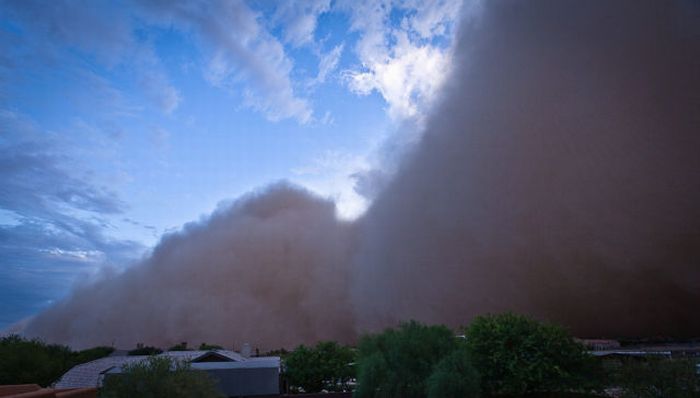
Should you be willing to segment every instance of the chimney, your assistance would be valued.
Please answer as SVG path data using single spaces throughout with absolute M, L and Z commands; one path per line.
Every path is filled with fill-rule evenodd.
M 240 354 L 245 358 L 249 358 L 251 355 L 251 348 L 250 344 L 246 343 L 245 342 L 242 346 Z

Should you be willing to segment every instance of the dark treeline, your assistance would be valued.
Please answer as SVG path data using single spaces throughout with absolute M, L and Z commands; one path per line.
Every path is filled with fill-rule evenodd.
M 26 339 L 16 335 L 0 338 L 0 385 L 13 384 L 36 384 L 46 387 L 58 380 L 63 374 L 75 365 L 91 361 L 108 355 L 115 350 L 111 347 L 96 347 L 75 352 L 65 345 L 48 344 L 36 339 Z

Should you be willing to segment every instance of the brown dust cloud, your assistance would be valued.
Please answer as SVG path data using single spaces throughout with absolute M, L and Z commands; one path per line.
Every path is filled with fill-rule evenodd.
M 485 312 L 515 311 L 562 324 L 578 336 L 700 336 L 700 34 L 700 3 L 693 1 L 490 0 L 482 2 L 475 15 L 465 15 L 455 38 L 453 69 L 417 143 L 403 156 L 393 176 L 381 189 L 366 213 L 356 221 L 339 221 L 333 202 L 286 183 L 278 183 L 243 197 L 175 233 L 164 236 L 149 256 L 121 273 L 74 289 L 71 295 L 26 323 L 24 334 L 81 347 L 103 344 L 130 347 L 137 343 L 162 346 L 185 341 L 239 346 L 246 342 L 265 350 L 328 339 L 351 342 L 359 335 L 412 319 L 456 327 Z

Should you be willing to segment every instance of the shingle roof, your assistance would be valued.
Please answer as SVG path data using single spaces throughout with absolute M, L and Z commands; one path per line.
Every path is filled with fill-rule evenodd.
M 55 384 L 55 388 L 99 387 L 101 380 L 100 376 L 106 371 L 113 367 L 119 367 L 146 359 L 149 356 L 109 356 L 76 366 L 72 368 L 61 377 Z M 191 361 L 214 352 L 235 362 L 251 361 L 264 358 L 253 358 L 247 359 L 234 351 L 226 350 L 201 350 L 199 351 L 169 351 L 159 354 L 159 356 L 166 356 L 178 360 Z
M 201 357 L 211 353 L 215 353 L 230 359 L 233 361 L 244 361 L 247 359 L 234 351 L 217 349 L 218 350 L 206 350 L 184 351 L 170 351 L 164 352 L 158 355 L 163 355 L 168 356 L 175 359 L 180 359 L 190 361 L 196 360 Z
M 55 384 L 54 388 L 69 388 L 92 387 L 99 387 L 100 377 L 101 373 L 115 366 L 119 367 L 146 359 L 148 356 L 120 356 L 118 357 L 105 357 L 73 367 L 60 378 Z

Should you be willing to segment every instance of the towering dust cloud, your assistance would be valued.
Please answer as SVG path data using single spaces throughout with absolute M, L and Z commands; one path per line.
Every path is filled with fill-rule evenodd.
M 463 23 L 456 52 L 458 65 L 447 85 L 444 101 L 431 116 L 422 141 L 366 216 L 352 287 L 362 329 L 375 328 L 406 318 L 457 325 L 482 312 L 512 310 L 563 323 L 581 335 L 700 334 L 700 159 L 700 5 L 696 2 L 616 1 L 551 1 L 485 1 L 483 14 L 470 24 Z
M 242 198 L 231 206 L 217 211 L 207 220 L 188 225 L 179 233 L 164 237 L 149 258 L 120 275 L 77 290 L 70 298 L 41 314 L 29 326 L 25 333 L 78 346 L 115 343 L 117 347 L 129 347 L 139 342 L 167 346 L 183 341 L 213 343 L 239 346 L 246 342 L 270 349 L 331 338 L 347 341 L 352 338 L 353 329 L 347 301 L 348 260 L 353 226 L 336 220 L 334 204 L 311 196 L 296 188 L 279 183 L 258 194 Z
M 441 103 L 430 116 L 422 139 L 405 158 L 398 171 L 361 219 L 351 224 L 337 221 L 333 204 L 282 184 L 244 199 L 177 234 L 165 237 L 149 258 L 120 275 L 77 290 L 68 299 L 36 317 L 25 330 L 27 334 L 81 346 L 115 342 L 122 347 L 137 342 L 163 345 L 183 340 L 238 344 L 243 341 L 270 348 L 329 338 L 348 341 L 359 333 L 410 319 L 460 325 L 479 313 L 512 310 L 564 324 L 579 336 L 659 335 L 686 336 L 700 334 L 700 115 L 700 6 L 697 2 L 536 0 L 527 2 L 485 1 L 478 16 L 464 19 L 456 42 L 454 74 L 447 80 Z

